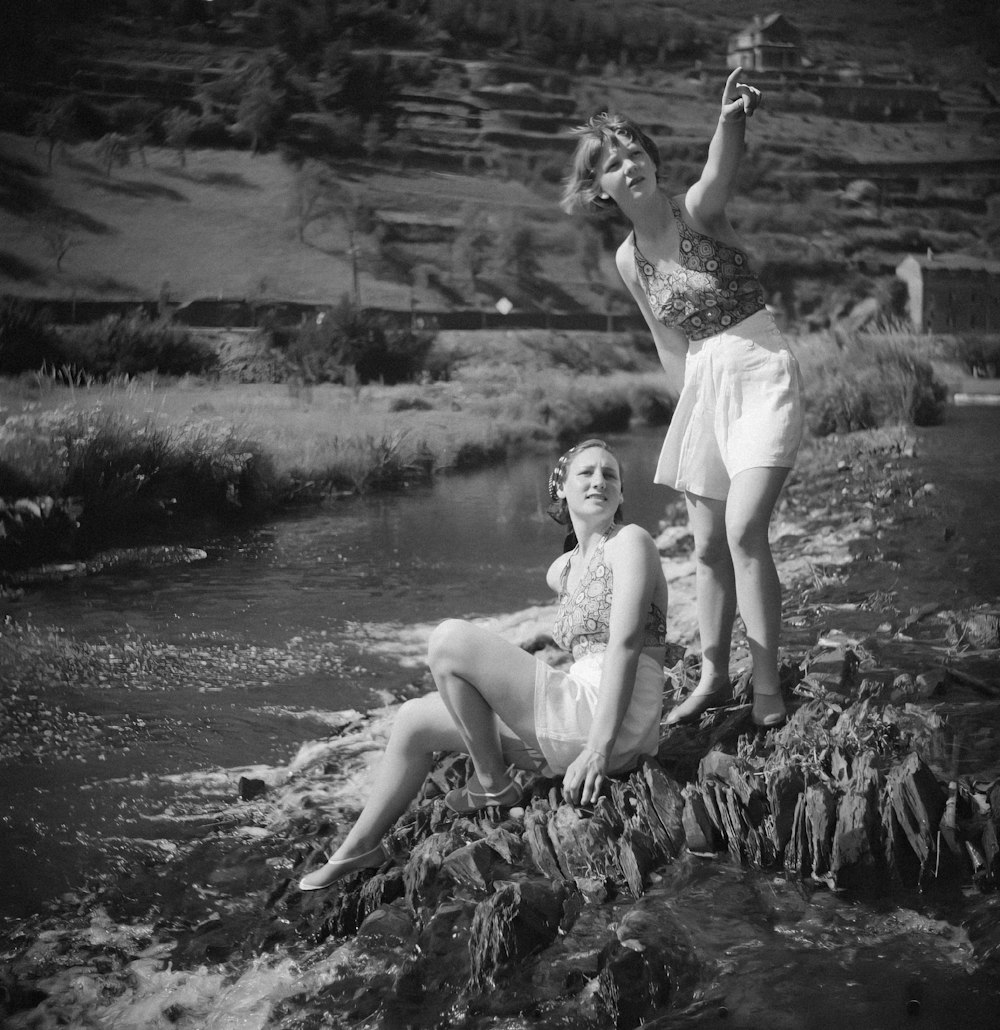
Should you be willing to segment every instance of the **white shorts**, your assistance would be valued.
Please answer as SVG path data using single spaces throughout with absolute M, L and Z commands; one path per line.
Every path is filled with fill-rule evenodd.
M 583 656 L 565 671 L 555 669 L 538 659 L 536 666 L 534 703 L 537 740 L 549 769 L 556 773 L 563 773 L 585 747 L 596 707 L 605 652 L 598 652 Z M 632 768 L 641 755 L 655 755 L 658 749 L 660 721 L 663 707 L 665 675 L 662 664 L 643 652 L 639 658 L 634 689 L 608 764 L 609 773 Z
M 663 445 L 653 482 L 685 492 L 722 501 L 728 495 L 731 479 L 740 472 L 757 467 L 793 467 L 803 433 L 802 381 L 799 366 L 768 311 L 762 310 L 722 333 L 690 344 L 686 359 L 684 384 Z

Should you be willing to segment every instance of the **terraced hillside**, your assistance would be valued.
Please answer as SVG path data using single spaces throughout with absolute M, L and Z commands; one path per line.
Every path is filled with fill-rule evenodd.
M 447 56 L 438 48 L 354 48 L 349 59 L 370 76 L 360 87 L 388 84 L 364 121 L 362 107 L 347 113 L 315 101 L 329 83 L 286 78 L 283 88 L 309 100 L 290 110 L 271 148 L 252 156 L 238 126 L 242 96 L 234 86 L 260 60 L 260 51 L 238 39 L 206 41 L 146 37 L 127 25 L 86 37 L 66 36 L 38 95 L 58 97 L 70 89 L 98 113 L 181 110 L 201 113 L 202 123 L 184 152 L 167 148 L 161 118 L 151 117 L 144 145 L 111 158 L 97 133 L 77 138 L 47 167 L 44 148 L 14 132 L 3 139 L 0 202 L 8 215 L 0 232 L 0 290 L 37 296 L 236 297 L 272 296 L 322 302 L 353 291 L 363 303 L 399 308 L 482 308 L 507 295 L 521 309 L 613 311 L 628 306 L 609 257 L 619 226 L 570 222 L 557 209 L 558 184 L 571 146 L 564 131 L 597 109 L 627 110 L 649 126 L 661 144 L 667 179 L 680 190 L 698 173 L 712 129 L 725 65 L 725 37 L 747 18 L 752 4 L 698 5 L 706 58 L 696 64 L 683 53 L 656 67 L 540 65 L 520 53 Z M 822 5 L 806 0 L 793 13 L 809 39 L 810 63 L 795 75 L 757 76 L 768 92 L 766 108 L 753 120 L 735 216 L 759 262 L 769 289 L 799 319 L 819 325 L 867 294 L 889 297 L 894 266 L 909 252 L 927 250 L 991 256 L 998 244 L 999 149 L 995 99 L 979 85 L 972 48 L 957 66 L 953 47 L 919 83 L 911 81 L 922 28 L 914 25 L 904 47 L 892 34 L 904 9 L 928 5 L 895 0 L 892 21 L 869 12 L 869 31 L 852 39 L 848 14 L 862 5 Z M 872 89 L 888 81 L 929 94 L 931 117 L 920 122 L 846 117 L 822 92 Z M 679 16 L 670 4 L 648 3 L 642 8 L 651 19 Z

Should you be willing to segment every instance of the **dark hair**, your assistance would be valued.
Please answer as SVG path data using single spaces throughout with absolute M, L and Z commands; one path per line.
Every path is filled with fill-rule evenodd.
M 632 119 L 622 115 L 605 113 L 592 116 L 587 123 L 570 130 L 578 139 L 569 174 L 565 180 L 561 206 L 567 213 L 573 213 L 580 208 L 601 211 L 614 206 L 614 201 L 600 198 L 600 189 L 595 180 L 595 173 L 602 147 L 606 141 L 620 137 L 639 144 L 651 159 L 658 175 L 660 166 L 660 158 L 657 146 Z
M 605 441 L 595 438 L 589 438 L 575 445 L 561 455 L 549 476 L 548 487 L 550 502 L 546 509 L 547 514 L 556 522 L 565 526 L 571 524 L 566 499 L 558 497 L 558 491 L 565 481 L 566 472 L 573 457 L 580 452 L 591 448 L 598 447 L 608 452 L 619 465 L 620 485 L 624 479 L 621 462 L 617 455 Z M 576 544 L 575 534 L 570 530 L 564 543 L 564 551 L 572 549 Z M 624 522 L 623 504 L 619 504 L 614 516 L 614 523 Z

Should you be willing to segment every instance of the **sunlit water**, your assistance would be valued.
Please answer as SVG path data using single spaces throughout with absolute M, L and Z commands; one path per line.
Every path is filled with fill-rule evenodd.
M 101 681 L 84 674 L 65 691 L 64 703 L 106 729 L 99 738 L 59 759 L 47 752 L 6 772 L 7 788 L 0 796 L 5 858 L 0 864 L 0 910 L 29 911 L 41 899 L 72 885 L 81 857 L 82 841 L 120 828 L 123 816 L 135 822 L 129 832 L 144 835 L 137 811 L 160 804 L 154 784 L 136 784 L 134 777 L 288 760 L 300 743 L 324 733 L 320 713 L 350 708 L 364 710 L 421 675 L 425 628 L 447 617 L 496 616 L 551 602 L 544 571 L 562 546 L 564 530 L 545 514 L 550 458 L 535 455 L 482 473 L 441 479 L 433 488 L 336 502 L 317 512 L 284 519 L 240 537 L 194 542 L 208 552 L 207 559 L 191 564 L 94 576 L 36 590 L 5 609 L 21 622 L 62 628 L 73 642 L 95 648 L 109 642 L 110 659 L 126 660 L 132 642 L 155 659 L 169 659 L 175 675 L 117 673 L 113 661 L 100 662 Z M 674 494 L 651 483 L 660 438 L 649 431 L 615 440 L 625 468 L 628 517 L 656 531 Z M 79 811 L 80 788 L 87 792 L 87 810 Z
M 112 838 L 162 836 L 161 814 L 198 803 L 159 776 L 258 763 L 285 764 L 303 741 L 324 735 L 323 712 L 370 707 L 420 675 L 420 629 L 449 616 L 498 616 L 550 601 L 543 572 L 561 545 L 562 531 L 544 514 L 548 459 L 527 458 L 487 472 L 442 480 L 432 489 L 339 502 L 319 512 L 282 519 L 251 534 L 195 544 L 208 551 L 207 559 L 189 565 L 97 576 L 36 591 L 5 609 L 19 621 L 61 628 L 72 642 L 122 655 L 132 640 L 175 659 L 176 676 L 116 677 L 67 685 L 62 700 L 105 729 L 95 740 L 4 770 L 5 789 L 0 800 L 0 912 L 25 915 L 59 892 L 79 885 L 81 871 L 114 857 Z M 844 898 L 737 871 L 723 862 L 672 874 L 652 891 L 649 904 L 683 925 L 705 966 L 697 997 L 680 1004 L 670 1025 L 789 1026 L 903 1026 L 914 1019 L 905 1006 L 919 981 L 921 1025 L 934 1026 L 993 1027 L 998 1006 L 996 982 L 971 972 L 960 926 L 963 898 L 914 901 L 913 910 Z M 896 583 L 903 605 L 939 600 L 956 606 L 1000 595 L 1000 461 L 1000 408 L 951 408 L 947 425 L 918 431 L 920 474 L 937 488 L 933 519 L 915 523 L 898 545 Z M 655 531 L 663 520 L 683 517 L 670 492 L 650 484 L 660 436 L 645 432 L 616 444 L 624 459 L 627 516 Z M 290 989 L 280 956 L 244 974 L 246 990 L 274 998 Z M 206 1010 L 223 1011 L 209 976 L 199 987 Z

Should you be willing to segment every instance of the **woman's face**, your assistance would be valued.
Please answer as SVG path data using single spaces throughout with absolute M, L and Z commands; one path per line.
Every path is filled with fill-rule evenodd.
M 640 144 L 618 134 L 606 140 L 602 146 L 594 177 L 601 192 L 611 198 L 620 207 L 655 192 L 657 184 L 656 168 L 652 160 Z
M 623 496 L 619 462 L 611 453 L 599 446 L 593 446 L 581 451 L 573 456 L 567 467 L 560 493 L 565 497 L 570 513 L 583 517 L 606 515 L 612 519 L 620 504 Z

